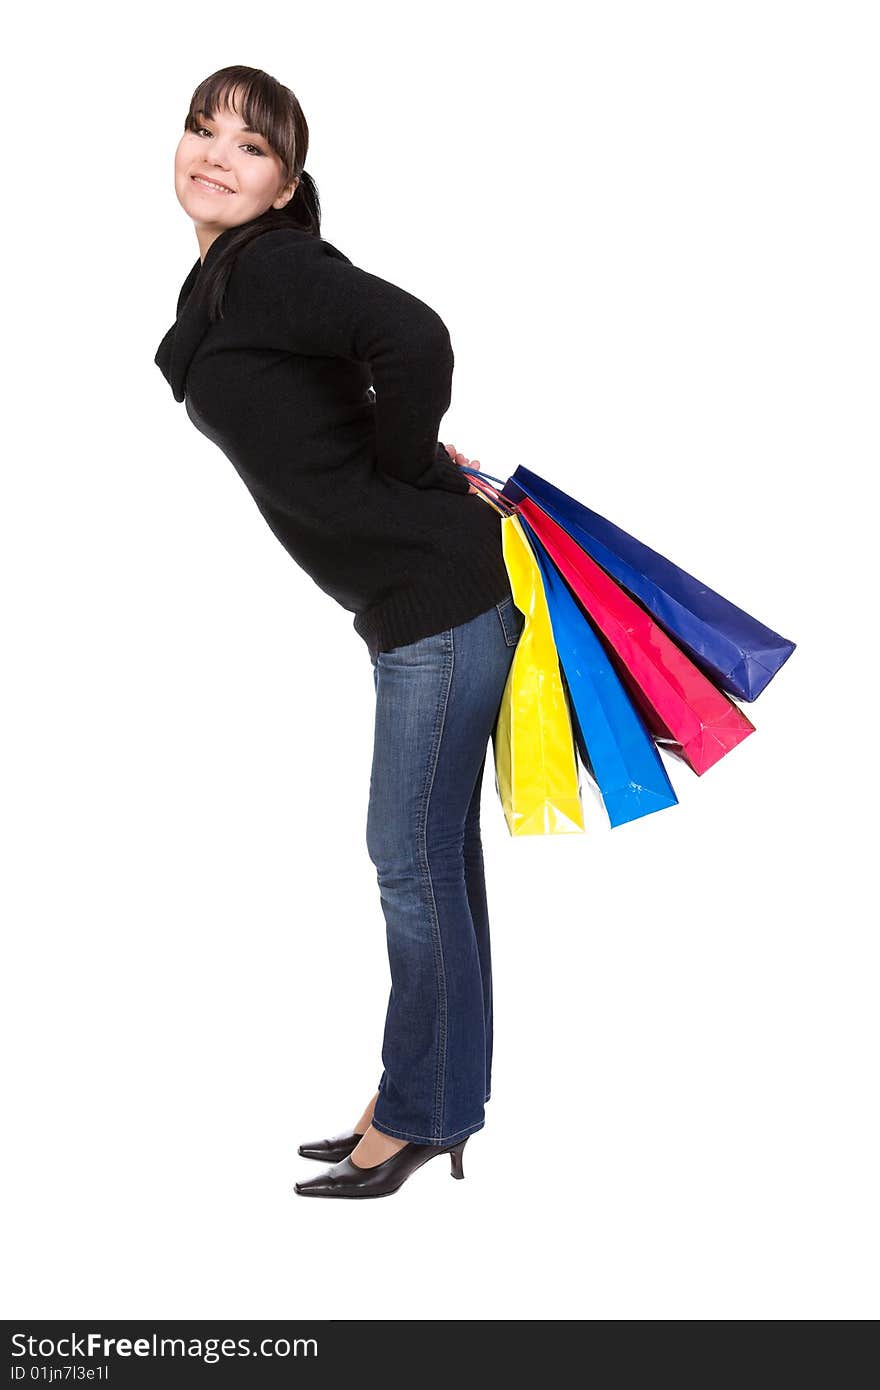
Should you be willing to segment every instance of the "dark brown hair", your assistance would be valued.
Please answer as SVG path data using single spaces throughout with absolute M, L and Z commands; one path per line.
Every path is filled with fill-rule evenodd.
M 237 65 L 220 69 L 202 81 L 193 92 L 184 124 L 185 131 L 198 128 L 197 112 L 211 119 L 219 107 L 234 104 L 248 127 L 262 134 L 282 163 L 284 184 L 300 179 L 293 196 L 282 209 L 269 208 L 266 212 L 235 229 L 205 274 L 200 292 L 208 306 L 211 319 L 221 317 L 226 286 L 235 257 L 244 245 L 262 233 L 282 227 L 292 227 L 313 236 L 320 236 L 320 203 L 314 179 L 303 168 L 308 149 L 309 133 L 307 122 L 299 102 L 294 93 L 263 70 Z

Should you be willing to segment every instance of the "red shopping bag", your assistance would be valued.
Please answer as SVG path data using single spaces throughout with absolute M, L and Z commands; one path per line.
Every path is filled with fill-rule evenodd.
M 688 764 L 697 775 L 704 773 L 756 729 L 731 699 L 716 687 L 642 608 L 550 517 L 528 497 L 518 503 L 519 511 L 532 528 L 615 655 L 621 678 L 657 743 Z

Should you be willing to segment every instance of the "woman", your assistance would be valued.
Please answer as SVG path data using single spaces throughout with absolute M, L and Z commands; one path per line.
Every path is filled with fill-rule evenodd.
M 450 402 L 453 355 L 447 329 L 435 311 L 401 288 L 360 269 L 321 236 L 316 186 L 305 170 L 308 126 L 295 95 L 261 70 L 231 66 L 208 77 L 194 92 L 175 159 L 176 197 L 195 225 L 200 255 L 181 288 L 175 320 L 154 358 L 194 424 L 229 456 L 275 535 L 314 582 L 350 612 L 372 660 L 377 703 L 366 842 L 380 889 L 391 975 L 379 1087 L 352 1129 L 298 1151 L 331 1164 L 321 1175 L 295 1184 L 300 1195 L 367 1197 L 395 1192 L 412 1172 L 438 1153 L 451 1153 L 453 1175 L 461 1177 L 463 1144 L 485 1122 L 492 1057 L 492 998 L 489 926 L 479 827 L 480 796 L 485 759 L 523 619 L 514 605 L 502 552 L 500 515 L 478 495 L 458 465 L 469 461 L 437 440 L 438 425 Z

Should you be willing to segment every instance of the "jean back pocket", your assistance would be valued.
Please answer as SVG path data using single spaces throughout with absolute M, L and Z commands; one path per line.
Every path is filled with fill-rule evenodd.
M 523 629 L 525 620 L 521 611 L 516 606 L 510 594 L 495 605 L 497 610 L 507 646 L 515 646 Z

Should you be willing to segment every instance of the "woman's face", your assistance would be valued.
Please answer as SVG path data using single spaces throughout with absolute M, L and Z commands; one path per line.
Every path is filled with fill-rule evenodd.
M 264 136 L 244 129 L 244 120 L 234 108 L 217 109 L 212 120 L 197 112 L 198 129 L 184 131 L 175 155 L 175 189 L 180 204 L 197 225 L 200 236 L 212 239 L 226 229 L 251 220 L 272 207 L 282 208 L 293 195 L 298 179 L 285 186 L 282 164 Z

